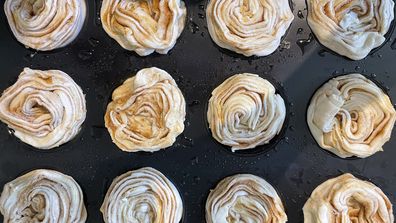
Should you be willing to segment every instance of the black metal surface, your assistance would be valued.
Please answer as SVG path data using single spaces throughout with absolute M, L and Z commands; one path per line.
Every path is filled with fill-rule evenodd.
M 303 222 L 302 207 L 312 191 L 317 185 L 331 177 L 347 172 L 369 179 L 382 189 L 396 205 L 395 187 L 396 181 L 396 135 L 384 147 L 385 151 L 365 159 L 343 160 L 321 150 L 312 137 L 306 123 L 306 109 L 312 95 L 317 88 L 334 75 L 357 72 L 370 76 L 381 84 L 388 92 L 392 99 L 396 100 L 395 58 L 396 54 L 395 34 L 380 49 L 361 61 L 352 61 L 324 50 L 316 40 L 304 41 L 309 37 L 310 31 L 306 23 L 305 1 L 294 0 L 295 19 L 284 41 L 290 42 L 290 49 L 282 49 L 267 57 L 246 58 L 219 48 L 212 41 L 206 28 L 205 11 L 206 1 L 191 0 L 186 2 L 188 10 L 188 23 L 174 49 L 167 55 L 156 54 L 145 57 L 140 57 L 123 49 L 102 30 L 99 17 L 100 1 L 89 1 L 89 13 L 86 24 L 77 40 L 65 48 L 47 53 L 36 52 L 26 49 L 16 41 L 9 29 L 2 9 L 0 15 L 0 90 L 2 91 L 15 82 L 18 75 L 24 67 L 43 69 L 59 69 L 69 74 L 82 88 L 86 95 L 88 112 L 82 132 L 72 141 L 56 149 L 45 152 L 34 149 L 9 134 L 5 125 L 0 126 L 0 186 L 22 174 L 37 168 L 51 168 L 72 176 L 78 181 L 84 192 L 89 222 L 103 222 L 99 209 L 107 189 L 113 178 L 129 170 L 150 165 L 159 170 L 175 183 L 183 198 L 185 208 L 183 222 L 204 222 L 204 205 L 209 191 L 224 177 L 238 173 L 250 173 L 263 177 L 279 191 L 284 202 L 290 222 Z M 122 152 L 112 143 L 103 121 L 104 113 L 112 90 L 141 68 L 156 66 L 166 70 L 174 77 L 185 96 L 188 105 L 185 131 L 171 148 L 151 154 Z M 225 149 L 212 138 L 206 124 L 206 107 L 211 91 L 231 75 L 244 72 L 256 73 L 280 87 L 279 91 L 285 95 L 288 101 L 288 122 L 281 140 L 268 151 L 248 156 L 233 154 Z

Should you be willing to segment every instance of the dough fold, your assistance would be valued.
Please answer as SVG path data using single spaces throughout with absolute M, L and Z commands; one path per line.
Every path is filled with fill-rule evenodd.
M 344 223 L 348 222 L 361 223 L 365 222 L 386 223 L 393 223 L 394 219 L 392 205 L 387 196 L 383 193 L 381 189 L 369 182 L 358 179 L 350 174 L 345 174 L 338 177 L 328 180 L 317 187 L 313 192 L 303 208 L 304 216 L 304 223 L 331 222 L 337 222 Z
M 6 0 L 4 6 L 5 13 L 10 27 L 17 40 L 27 47 L 42 51 L 48 51 L 65 46 L 72 42 L 78 35 L 84 23 L 86 15 L 86 5 L 85 0 Z
M 262 178 L 248 174 L 239 174 L 223 179 L 210 193 L 206 203 L 206 223 L 227 223 L 240 222 L 281 223 L 287 222 L 287 217 L 282 202 L 274 188 Z
M 106 223 L 125 223 L 129 222 L 150 223 L 162 222 L 165 223 L 179 223 L 181 219 L 183 211 L 183 206 L 181 198 L 176 188 L 161 172 L 149 167 L 145 167 L 140 169 L 128 172 L 116 178 L 115 178 L 107 192 L 106 196 L 101 208 L 103 214 L 103 218 Z
M 186 20 L 186 10 L 185 3 L 180 0 L 153 0 L 149 1 L 133 0 L 103 0 L 101 11 L 101 18 L 103 27 L 107 34 L 114 39 L 125 49 L 136 52 L 139 56 L 147 56 L 155 51 L 161 54 L 167 54 L 174 46 L 177 40 L 184 28 Z
M 351 74 L 340 76 L 330 80 L 317 90 L 311 100 L 307 113 L 307 120 L 310 130 L 320 147 L 330 151 L 342 158 L 356 156 L 362 158 L 368 157 L 379 151 L 382 151 L 382 147 L 390 138 L 391 134 L 396 118 L 396 112 L 388 96 L 374 83 L 360 74 Z
M 0 99 L 0 120 L 8 125 L 8 127 L 14 131 L 14 135 L 24 142 L 39 149 L 51 149 L 59 146 L 73 139 L 79 132 L 86 116 L 86 106 L 85 97 L 80 87 L 64 72 L 57 70 L 52 70 L 42 71 L 25 68 L 18 78 L 16 83 L 4 91 Z
M 323 45 L 339 54 L 354 60 L 359 60 L 364 58 L 375 48 L 380 46 L 385 40 L 384 36 L 388 31 L 394 18 L 394 2 L 391 0 L 352 0 L 348 1 L 330 0 L 307 0 L 308 10 L 308 22 L 314 34 Z
M 4 186 L 0 199 L 0 210 L 4 217 L 3 223 L 23 222 L 70 223 L 85 223 L 87 215 L 83 199 L 83 194 L 80 187 L 73 178 L 56 171 L 43 169 L 37 169 L 17 178 Z
M 261 145 L 266 144 L 281 131 L 286 115 L 286 110 L 284 101 L 280 95 L 276 94 L 276 90 L 271 83 L 255 74 L 244 73 L 235 75 L 229 78 L 215 89 L 212 93 L 212 96 L 209 101 L 207 116 L 208 121 L 213 137 L 219 142 L 225 145 L 233 147 L 231 151 L 251 149 Z
M 186 112 L 186 107 L 184 98 L 174 79 L 166 71 L 153 67 L 140 70 L 136 75 L 128 79 L 112 93 L 112 102 L 108 105 L 105 117 L 105 123 L 114 143 L 123 151 L 132 152 L 142 151 L 149 152 L 153 152 L 170 146 L 175 142 L 176 138 L 184 129 L 184 123 Z
M 293 14 L 290 8 L 288 0 L 210 0 L 206 10 L 208 29 L 213 40 L 218 46 L 246 56 L 265 56 L 274 52 L 278 47 L 282 38 L 291 24 L 294 18 Z

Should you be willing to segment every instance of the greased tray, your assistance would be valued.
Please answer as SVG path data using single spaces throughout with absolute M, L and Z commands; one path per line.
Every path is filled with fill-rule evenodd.
M 331 77 L 345 73 L 358 72 L 364 74 L 381 85 L 395 102 L 396 98 L 396 65 L 395 61 L 396 49 L 395 34 L 379 49 L 362 61 L 353 61 L 329 52 L 310 36 L 311 32 L 307 24 L 305 1 L 294 0 L 293 7 L 295 18 L 280 48 L 270 56 L 257 58 L 247 58 L 217 47 L 210 38 L 206 25 L 205 13 L 206 1 L 186 0 L 188 19 L 186 27 L 173 50 L 167 55 L 154 54 L 146 57 L 140 57 L 123 49 L 105 33 L 101 26 L 99 15 L 101 2 L 90 0 L 87 21 L 76 41 L 64 48 L 46 53 L 31 51 L 18 43 L 9 29 L 4 12 L 0 9 L 0 90 L 2 91 L 15 82 L 24 67 L 43 69 L 59 69 L 69 74 L 82 88 L 86 95 L 88 112 L 82 131 L 75 139 L 59 148 L 49 151 L 41 151 L 26 145 L 10 134 L 4 123 L 0 128 L 0 186 L 22 174 L 37 168 L 51 168 L 72 176 L 82 187 L 88 212 L 87 222 L 103 222 L 99 209 L 112 179 L 128 170 L 149 166 L 158 169 L 171 179 L 179 190 L 184 202 L 184 223 L 204 222 L 204 206 L 209 191 L 224 177 L 238 173 L 250 173 L 263 177 L 278 190 L 285 205 L 290 223 L 303 222 L 302 207 L 314 188 L 327 179 L 348 172 L 372 181 L 388 195 L 392 203 L 396 205 L 396 161 L 396 135 L 384 147 L 384 151 L 365 159 L 341 159 L 320 149 L 310 134 L 306 121 L 306 110 L 310 99 L 315 90 Z M 150 66 L 156 66 L 169 72 L 176 80 L 186 99 L 187 107 L 186 128 L 173 147 L 152 154 L 123 152 L 112 143 L 103 121 L 105 110 L 114 89 L 139 70 Z M 230 76 L 242 72 L 256 73 L 272 82 L 287 102 L 287 121 L 281 135 L 266 145 L 248 154 L 233 154 L 212 138 L 206 122 L 207 102 L 213 89 Z

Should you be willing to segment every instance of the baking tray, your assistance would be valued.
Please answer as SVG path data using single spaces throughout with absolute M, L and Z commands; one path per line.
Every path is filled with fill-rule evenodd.
M 8 26 L 3 10 L 0 10 L 0 90 L 2 91 L 15 82 L 19 73 L 26 67 L 41 69 L 59 69 L 69 74 L 82 88 L 86 95 L 88 112 L 82 131 L 75 139 L 59 148 L 48 151 L 37 150 L 21 142 L 11 134 L 3 123 L 0 128 L 0 186 L 22 174 L 37 168 L 48 168 L 57 170 L 74 177 L 82 187 L 88 212 L 87 222 L 103 222 L 99 209 L 112 179 L 126 171 L 146 166 L 154 167 L 171 179 L 179 190 L 184 202 L 184 216 L 182 222 L 204 222 L 204 206 L 209 191 L 224 177 L 238 173 L 251 173 L 262 177 L 272 184 L 280 193 L 290 222 L 303 222 L 302 207 L 312 191 L 317 185 L 329 178 L 348 172 L 372 181 L 388 195 L 392 203 L 396 204 L 395 188 L 396 182 L 396 135 L 384 147 L 384 151 L 365 159 L 341 159 L 320 149 L 310 134 L 306 121 L 306 111 L 310 98 L 317 88 L 331 77 L 345 73 L 358 72 L 366 75 L 382 85 L 392 99 L 396 101 L 396 89 L 395 62 L 396 50 L 395 34 L 379 49 L 362 61 L 353 61 L 329 52 L 313 38 L 309 38 L 310 30 L 306 22 L 306 8 L 304 0 L 295 0 L 293 4 L 295 19 L 280 48 L 270 56 L 257 58 L 247 58 L 217 47 L 208 34 L 205 16 L 206 1 L 187 0 L 188 18 L 186 27 L 173 50 L 167 55 L 154 54 L 146 57 L 140 57 L 123 49 L 105 33 L 101 26 L 99 15 L 101 2 L 89 0 L 87 21 L 76 41 L 64 48 L 46 53 L 39 53 L 25 48 L 15 40 Z M 186 128 L 173 147 L 152 154 L 123 152 L 113 143 L 104 125 L 103 117 L 112 92 L 121 83 L 140 69 L 154 65 L 167 71 L 175 78 L 185 97 L 187 105 Z M 253 154 L 233 154 L 212 138 L 206 122 L 206 107 L 212 90 L 230 76 L 242 72 L 256 73 L 272 82 L 287 101 L 288 120 L 283 134 Z

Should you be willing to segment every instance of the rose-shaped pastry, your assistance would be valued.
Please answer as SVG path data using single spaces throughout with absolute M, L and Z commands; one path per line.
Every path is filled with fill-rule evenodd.
M 338 177 L 328 180 L 317 187 L 313 192 L 303 208 L 304 216 L 304 223 L 331 222 L 347 223 L 351 222 L 356 223 L 364 223 L 368 222 L 377 223 L 394 223 L 394 218 L 392 209 L 392 205 L 387 197 L 380 188 L 369 182 L 358 179 L 350 174 L 345 174 Z
M 57 70 L 42 71 L 25 68 L 14 85 L 5 90 L 0 98 L 0 120 L 8 125 L 8 127 L 14 130 L 14 135 L 24 142 L 40 149 L 51 149 L 67 142 L 77 135 L 86 116 L 86 107 L 85 98 L 80 87 L 64 72 Z
M 80 187 L 73 178 L 56 171 L 51 170 L 39 169 L 30 172 L 6 184 L 3 189 L 0 199 L 0 210 L 4 217 L 4 223 L 25 222 L 66 223 L 85 223 L 87 215 L 83 199 L 83 195 Z
M 124 48 L 128 50 L 134 51 L 141 56 L 149 55 L 155 51 L 161 54 L 165 54 L 173 48 L 185 25 L 186 17 L 186 8 L 184 2 L 180 0 L 153 0 L 149 1 L 133 0 L 103 0 L 101 11 L 101 18 L 104 30 Z
M 206 203 L 206 223 L 223 223 L 246 222 L 275 223 L 283 223 L 287 222 L 287 216 L 284 210 L 283 204 L 276 191 L 270 184 L 260 177 L 248 174 L 239 174 L 223 179 L 210 193 Z
M 206 10 L 207 19 L 209 32 L 214 42 L 221 47 L 248 56 L 265 56 L 274 52 L 280 44 L 281 38 L 286 32 L 294 18 L 293 14 L 290 8 L 288 0 L 210 0 Z
M 11 29 L 17 40 L 27 47 L 42 51 L 47 51 L 66 46 L 76 38 L 80 31 L 84 23 L 86 15 L 86 5 L 85 0 L 6 0 L 4 6 L 6 16 Z
M 145 167 L 140 169 L 128 172 L 114 179 L 107 193 L 101 209 L 105 223 L 125 223 L 129 222 L 154 223 L 179 223 L 183 213 L 183 206 L 181 198 L 176 188 L 161 172 L 149 167 Z
M 232 147 L 232 151 L 250 149 L 260 145 L 267 144 L 275 136 L 279 133 L 282 128 L 285 118 L 286 110 L 284 101 L 280 95 L 276 94 L 274 86 L 271 83 L 255 74 L 244 73 L 235 75 L 229 78 L 215 89 L 212 93 L 212 96 L 209 101 L 207 116 L 210 128 L 213 136 L 218 142 Z
M 184 129 L 184 123 L 186 111 L 184 98 L 174 79 L 166 71 L 153 67 L 140 70 L 134 77 L 128 79 L 112 93 L 112 102 L 108 105 L 105 117 L 105 123 L 114 143 L 123 151 L 132 152 L 142 151 L 153 152 L 170 146 L 174 143 L 176 138 Z
M 382 146 L 390 139 L 391 133 L 395 122 L 396 116 L 395 110 L 388 96 L 377 86 L 370 80 L 359 74 L 351 74 L 333 78 L 318 89 L 311 100 L 307 113 L 307 120 L 310 130 L 320 147 L 333 153 L 343 158 L 354 156 L 364 158 L 382 150 Z
M 308 22 L 314 34 L 323 45 L 339 54 L 354 60 L 359 60 L 365 58 L 370 52 L 373 49 L 380 46 L 385 40 L 384 36 L 389 30 L 391 23 L 394 18 L 394 4 L 393 0 L 352 0 L 348 1 L 330 0 L 307 0 L 308 8 Z

